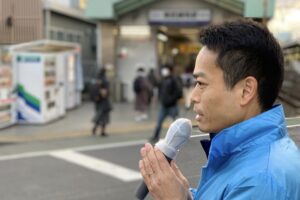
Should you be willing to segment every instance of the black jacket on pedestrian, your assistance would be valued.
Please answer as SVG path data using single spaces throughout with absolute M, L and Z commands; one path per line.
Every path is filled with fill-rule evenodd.
M 96 111 L 95 115 L 93 119 L 94 123 L 99 124 L 105 124 L 109 123 L 109 113 L 112 109 L 112 107 L 111 103 L 109 99 L 109 83 L 107 79 L 105 78 L 103 78 L 98 80 L 98 83 L 95 84 L 91 92 L 91 97 L 95 104 L 95 111 Z M 105 90 L 106 92 L 106 94 L 104 96 L 101 92 L 101 90 Z
M 182 88 L 181 84 L 177 78 L 173 76 L 167 76 L 162 82 L 159 89 L 159 97 L 161 102 L 164 107 L 171 107 L 177 104 L 177 102 L 182 96 Z

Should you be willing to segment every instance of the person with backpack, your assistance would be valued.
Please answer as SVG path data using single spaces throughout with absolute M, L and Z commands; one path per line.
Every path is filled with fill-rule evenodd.
M 145 75 L 145 71 L 143 67 L 139 67 L 137 70 L 137 75 L 133 83 L 133 90 L 135 94 L 135 105 L 136 115 L 135 119 L 136 121 L 140 121 L 148 119 L 148 113 L 147 115 L 149 103 L 148 105 L 150 92 L 152 91 L 152 87 L 151 84 Z
M 156 125 L 153 136 L 150 139 L 150 143 L 154 143 L 159 140 L 162 126 L 165 119 L 169 116 L 174 120 L 176 119 L 179 113 L 178 102 L 179 99 L 182 98 L 183 91 L 182 90 L 182 85 L 179 79 L 172 74 L 172 68 L 168 66 L 166 66 L 162 68 L 161 72 L 163 79 L 160 85 L 159 90 L 159 97 L 160 105 L 157 122 Z

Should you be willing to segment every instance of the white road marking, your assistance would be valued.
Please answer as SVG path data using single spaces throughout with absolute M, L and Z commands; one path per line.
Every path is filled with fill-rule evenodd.
M 135 141 L 131 141 L 123 142 L 113 143 L 97 145 L 93 145 L 80 147 L 70 149 L 70 150 L 79 151 L 84 151 L 97 150 L 104 149 L 115 148 L 131 146 L 139 145 L 143 144 L 147 142 L 147 140 L 137 140 Z
M 48 155 L 49 154 L 54 151 L 68 151 L 66 150 L 75 151 L 83 151 L 96 150 L 105 149 L 122 147 L 139 145 L 143 144 L 148 141 L 144 140 L 137 140 L 135 141 L 131 141 L 114 143 L 104 144 L 94 145 L 79 147 L 74 148 L 70 148 L 55 150 L 46 151 L 28 152 L 24 153 L 1 156 L 0 157 L 0 161 L 11 160 L 18 159 L 35 157 Z
M 130 146 L 139 145 L 143 144 L 147 142 L 147 140 L 135 140 L 137 141 L 132 141 L 113 143 L 106 144 L 92 145 L 80 147 L 71 148 L 61 149 L 59 150 L 66 150 L 81 151 L 85 151 L 96 150 L 114 148 Z M 28 152 L 24 153 L 1 156 L 0 157 L 0 161 L 10 160 L 26 158 L 34 157 L 43 156 L 47 155 L 53 151 L 54 150 L 49 150 L 51 151 L 46 151 Z M 194 131 L 192 132 L 197 134 L 192 135 L 191 138 L 203 137 L 207 137 L 210 135 L 207 133 L 202 133 L 199 131 Z M 290 125 L 286 127 L 288 128 L 292 128 L 300 126 L 300 124 L 298 125 Z
M 127 182 L 138 180 L 142 178 L 140 173 L 130 169 L 114 164 L 104 160 L 98 158 L 94 158 L 83 154 L 68 150 L 64 150 L 66 151 L 55 151 L 50 153 L 49 155 L 78 165 L 110 176 L 118 179 L 122 181 Z
M 207 133 L 202 133 L 204 134 L 199 134 L 190 136 L 190 138 L 204 137 L 209 137 L 209 134 Z
M 33 152 L 23 153 L 10 155 L 0 156 L 0 161 L 12 160 L 26 158 L 36 157 L 40 156 L 44 156 L 48 154 L 48 151 L 41 151 L 39 152 Z
M 300 124 L 295 124 L 297 125 L 288 125 L 287 128 L 289 128 L 300 127 Z
M 292 120 L 296 119 L 300 119 L 300 117 L 298 116 L 296 117 L 287 117 L 284 119 L 288 120 L 292 119 Z
M 122 147 L 139 145 L 143 144 L 147 142 L 147 140 L 134 140 L 136 141 L 119 142 L 115 143 L 92 145 L 80 147 L 61 149 L 57 151 L 63 150 L 80 151 L 85 151 L 96 150 L 114 148 Z M 0 161 L 11 160 L 18 159 L 35 157 L 48 155 L 48 154 L 52 152 L 54 150 L 49 150 L 51 151 L 46 151 L 28 152 L 24 153 L 1 156 L 0 157 Z M 209 137 L 209 133 L 202 133 L 199 131 L 194 131 L 192 132 L 197 134 L 192 135 L 191 138 L 205 137 Z M 300 127 L 300 124 L 298 125 L 290 125 L 286 127 L 288 128 Z

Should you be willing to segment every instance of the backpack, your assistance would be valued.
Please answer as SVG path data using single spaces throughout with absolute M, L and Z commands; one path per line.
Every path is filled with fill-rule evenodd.
M 134 81 L 133 85 L 133 89 L 136 94 L 141 92 L 142 90 L 142 78 L 141 77 L 137 77 Z
M 169 77 L 163 81 L 160 90 L 160 98 L 162 103 L 165 107 L 169 107 L 175 105 L 180 98 L 182 98 L 183 94 L 183 89 L 181 81 L 176 77 Z
M 174 82 L 176 87 L 175 88 L 178 100 L 179 99 L 183 97 L 183 84 L 180 78 L 176 77 L 175 76 Z

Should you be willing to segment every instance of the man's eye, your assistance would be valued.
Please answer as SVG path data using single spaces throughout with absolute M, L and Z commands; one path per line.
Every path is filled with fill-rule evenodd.
M 206 83 L 199 81 L 198 82 L 197 80 L 196 85 L 195 87 L 204 88 L 206 85 Z
M 203 82 L 199 81 L 198 82 L 197 80 L 196 85 L 201 86 L 205 85 L 204 84 Z

